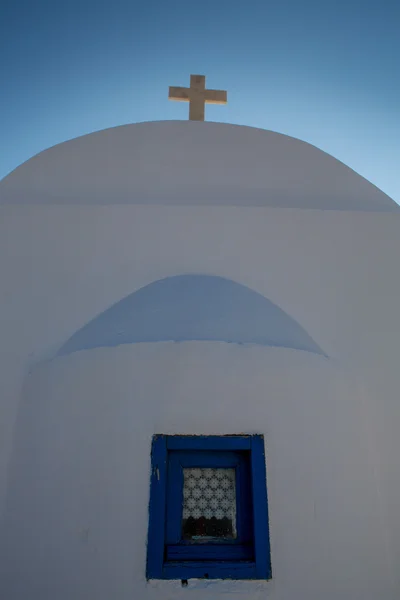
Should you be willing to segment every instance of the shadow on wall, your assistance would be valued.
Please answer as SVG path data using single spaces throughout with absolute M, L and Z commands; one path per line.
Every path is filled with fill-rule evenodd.
M 156 281 L 127 296 L 96 317 L 76 332 L 59 350 L 58 356 L 82 350 L 144 342 L 187 341 L 220 341 L 231 343 L 281 347 L 307 351 L 325 356 L 321 349 L 298 323 L 276 305 L 260 294 L 239 283 L 218 276 L 198 275 L 189 274 L 170 277 Z
M 178 275 L 153 282 L 116 303 L 78 330 L 59 350 L 58 356 L 82 350 L 143 342 L 188 341 L 215 341 L 239 344 L 254 344 L 304 350 L 325 356 L 322 350 L 299 324 L 275 304 L 260 294 L 232 280 L 210 275 Z

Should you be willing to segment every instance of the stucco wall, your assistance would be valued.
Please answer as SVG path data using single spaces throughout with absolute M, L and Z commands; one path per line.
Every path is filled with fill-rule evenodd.
M 107 405 L 112 389 L 90 391 L 105 366 L 88 356 L 82 374 L 50 381 L 42 392 L 36 365 L 51 357 L 74 332 L 98 314 L 137 289 L 160 278 L 189 272 L 225 276 L 264 295 L 297 321 L 332 360 L 339 361 L 363 387 L 361 392 L 364 433 L 358 441 L 360 423 L 352 413 L 343 417 L 343 402 L 351 393 L 330 397 L 335 391 L 325 378 L 326 367 L 317 362 L 314 393 L 301 392 L 310 436 L 320 435 L 313 423 L 311 402 L 321 397 L 332 398 L 320 406 L 341 408 L 335 417 L 343 427 L 352 425 L 347 437 L 364 446 L 346 445 L 349 468 L 362 479 L 352 500 L 349 511 L 361 502 L 374 525 L 366 527 L 362 510 L 354 536 L 342 546 L 355 547 L 342 555 L 352 563 L 359 558 L 354 574 L 320 541 L 326 553 L 314 569 L 314 554 L 306 554 L 308 574 L 313 570 L 315 579 L 303 578 L 303 598 L 319 597 L 323 579 L 328 583 L 323 596 L 336 590 L 335 597 L 357 598 L 356 581 L 364 597 L 394 599 L 400 588 L 398 569 L 400 554 L 398 514 L 400 475 L 398 467 L 400 411 L 398 396 L 400 377 L 398 366 L 400 325 L 397 314 L 400 285 L 398 256 L 399 222 L 398 215 L 228 207 L 61 206 L 55 207 L 2 207 L 0 213 L 0 321 L 1 339 L 0 498 L 3 504 L 7 494 L 7 478 L 18 472 L 21 486 L 31 477 L 30 461 L 38 451 L 50 462 L 52 444 L 63 438 L 51 438 L 47 419 L 42 416 L 41 402 L 48 411 L 54 395 L 63 397 L 63 411 L 79 405 L 88 413 L 80 434 L 85 437 L 90 419 L 97 414 L 91 404 L 100 396 L 106 404 L 99 414 L 104 429 L 106 418 L 113 419 L 114 405 Z M 268 589 L 275 589 L 275 580 L 287 581 L 284 598 L 298 596 L 300 541 L 293 543 L 276 523 L 283 522 L 284 489 L 270 483 L 272 522 L 274 579 Z M 48 588 L 53 590 L 57 580 L 65 582 L 65 598 L 74 596 L 76 590 L 100 590 L 121 589 L 111 556 L 84 560 L 79 553 L 66 571 L 59 561 Z M 27 534 L 16 525 L 11 540 L 7 536 L 6 553 L 18 558 L 13 567 L 26 575 L 20 580 L 33 582 L 33 564 L 43 569 L 39 550 L 33 562 L 34 546 L 20 543 Z M 56 558 L 59 547 L 55 528 L 49 527 L 51 506 L 56 523 L 62 495 L 48 501 L 46 529 L 38 531 L 35 518 L 20 521 L 32 527 L 32 539 L 42 538 L 44 556 Z M 143 564 L 143 555 L 132 558 L 126 545 L 121 552 L 123 590 L 131 590 Z M 148 396 L 139 405 L 133 403 L 141 453 L 146 456 L 152 425 L 141 420 Z M 36 427 L 25 439 L 25 453 L 20 450 L 21 423 L 28 408 Z M 121 393 L 128 393 L 134 361 L 113 382 Z M 122 453 L 106 457 L 92 433 L 94 447 L 87 455 L 118 462 Z M 115 541 L 123 529 L 122 519 L 114 526 L 111 520 L 102 533 Z M 298 381 L 285 394 L 274 394 L 292 403 L 300 394 Z M 175 389 L 171 382 L 169 401 L 162 403 L 165 419 L 176 418 L 170 407 Z M 144 542 L 145 523 L 143 518 L 128 530 Z M 10 533 L 14 494 L 9 491 L 6 527 Z M 57 477 L 56 461 L 43 466 L 50 482 Z M 305 508 L 306 487 L 297 490 L 298 506 Z M 296 455 L 295 445 L 275 449 L 278 464 L 281 451 Z M 336 570 L 332 580 L 331 561 L 339 560 L 344 577 Z M 333 511 L 329 526 L 343 532 Z M 96 517 L 96 526 L 107 513 L 105 504 Z M 23 388 L 33 372 L 37 386 Z M 115 419 L 128 409 L 126 397 Z M 38 447 L 33 443 L 35 431 L 44 444 Z M 270 435 L 269 417 L 264 416 L 266 435 Z M 67 551 L 72 562 L 76 538 Z M 126 345 L 121 358 L 135 351 Z M 166 396 L 154 389 L 157 402 Z M 131 455 L 123 463 L 125 471 L 131 464 Z M 229 431 L 236 426 L 232 410 Z M 89 508 L 94 497 L 89 492 L 86 501 Z M 156 427 L 170 423 L 154 420 Z M 35 492 L 43 499 L 43 486 Z M 163 369 L 167 369 L 169 359 L 166 354 Z M 236 362 L 230 354 L 229 369 Z M 331 414 L 327 407 L 323 423 Z M 296 427 L 297 412 L 290 425 Z M 75 523 L 72 512 L 67 523 Z M 367 554 L 358 555 L 362 546 Z
M 139 344 L 80 352 L 39 365 L 27 379 L 18 416 L 4 536 L 8 547 L 3 597 L 10 599 L 28 597 L 46 599 L 149 599 L 179 598 L 192 591 L 191 597 L 210 600 L 229 591 L 238 599 L 257 598 L 344 599 L 389 597 L 384 533 L 379 517 L 379 500 L 374 471 L 368 458 L 370 453 L 365 411 L 366 400 L 346 372 L 331 361 L 307 352 L 211 342 Z M 145 583 L 151 435 L 162 432 L 191 434 L 264 433 L 266 441 L 273 575 L 270 583 L 202 583 L 190 582 L 189 589 L 182 589 L 179 582 Z

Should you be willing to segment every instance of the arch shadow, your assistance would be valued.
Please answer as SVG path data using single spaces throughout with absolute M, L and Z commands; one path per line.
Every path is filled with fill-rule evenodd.
M 310 336 L 295 320 L 264 296 L 237 282 L 218 276 L 190 274 L 167 277 L 151 283 L 124 298 L 107 309 L 73 334 L 58 352 L 57 356 L 100 347 L 110 347 L 141 342 L 184 341 L 220 341 L 231 343 L 291 348 L 327 356 Z

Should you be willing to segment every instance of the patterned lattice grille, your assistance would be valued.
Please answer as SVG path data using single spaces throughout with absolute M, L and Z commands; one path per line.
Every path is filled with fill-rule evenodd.
M 235 468 L 230 468 L 183 468 L 184 478 L 183 492 L 184 496 L 182 533 L 184 538 L 210 537 L 225 538 L 236 538 L 236 501 Z

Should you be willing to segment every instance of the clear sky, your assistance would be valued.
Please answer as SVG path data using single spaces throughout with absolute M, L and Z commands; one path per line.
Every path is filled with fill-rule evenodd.
M 100 129 L 133 122 L 188 118 L 188 104 L 167 101 L 168 85 L 188 86 L 190 73 L 206 75 L 207 87 L 228 90 L 228 106 L 207 106 L 205 119 L 255 126 L 280 132 L 308 141 L 346 163 L 400 203 L 400 0 L 104 0 L 0 0 L 0 178 L 36 153 L 59 142 Z

